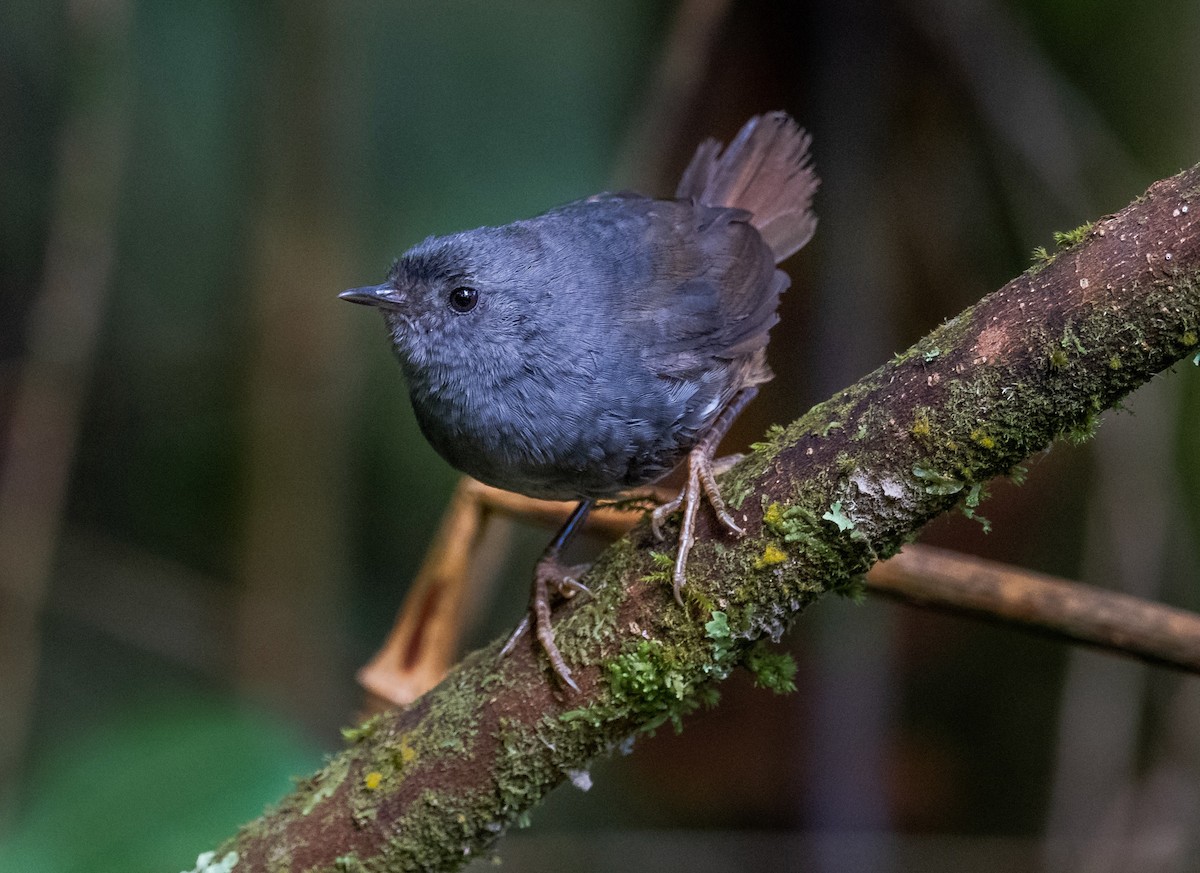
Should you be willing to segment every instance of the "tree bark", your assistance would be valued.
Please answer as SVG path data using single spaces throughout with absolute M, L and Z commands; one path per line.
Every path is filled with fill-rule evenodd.
M 350 745 L 272 810 L 227 841 L 214 857 L 241 871 L 454 870 L 491 844 L 550 790 L 648 728 L 676 720 L 700 704 L 761 637 L 777 638 L 797 614 L 825 593 L 853 588 L 872 563 L 893 554 L 930 519 L 959 505 L 973 512 L 990 477 L 1010 474 L 1021 461 L 1063 435 L 1088 435 L 1098 414 L 1156 373 L 1200 349 L 1199 165 L 1153 186 L 1128 208 L 1079 233 L 1080 241 L 1059 251 L 929 334 L 925 339 L 770 437 L 720 482 L 747 536 L 730 540 L 702 511 L 689 567 L 685 609 L 672 602 L 669 563 L 674 545 L 655 542 L 644 523 L 604 553 L 586 580 L 595 595 L 560 608 L 555 626 L 558 643 L 582 690 L 562 695 L 532 642 L 502 660 L 496 644 L 467 656 L 440 685 L 405 709 L 386 712 L 350 733 Z

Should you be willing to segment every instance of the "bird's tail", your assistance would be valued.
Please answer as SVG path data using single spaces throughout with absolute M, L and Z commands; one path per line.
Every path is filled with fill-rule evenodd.
M 806 245 L 814 232 L 817 220 L 810 205 L 820 182 L 812 167 L 809 152 L 810 136 L 784 112 L 773 112 L 749 119 L 726 149 L 716 139 L 708 139 L 700 145 L 680 180 L 676 193 L 677 198 L 694 200 L 705 205 L 735 207 L 751 213 L 751 222 L 771 248 L 777 264 Z

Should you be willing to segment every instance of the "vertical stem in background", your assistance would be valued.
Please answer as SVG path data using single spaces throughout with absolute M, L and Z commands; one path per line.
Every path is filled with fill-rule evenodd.
M 992 0 L 906 0 L 905 8 L 909 18 L 958 70 L 973 99 L 973 105 L 997 145 L 1012 155 L 1027 172 L 1021 181 L 1036 185 L 1033 219 L 1044 222 L 1048 208 L 1076 217 L 1096 214 L 1097 180 L 1103 180 L 1103 189 L 1112 193 L 1138 189 L 1146 177 L 1102 114 L 1052 62 L 1011 4 Z
M 1148 678 L 1147 666 L 1078 648 L 1069 653 L 1058 732 L 1056 769 L 1049 813 L 1045 869 L 1099 871 L 1147 868 L 1133 861 L 1138 776 Z M 1172 493 L 1172 468 L 1163 461 L 1169 457 L 1168 444 L 1179 391 L 1161 379 L 1141 388 L 1132 402 L 1138 416 L 1109 416 L 1094 447 L 1096 468 L 1084 546 L 1082 581 L 1150 600 L 1159 599 L 1167 541 L 1168 508 L 1181 503 Z M 1169 817 L 1157 822 L 1160 828 L 1170 827 Z
M 852 3 L 825 2 L 816 11 L 817 43 L 824 47 L 816 66 L 814 131 L 818 142 L 843 144 L 818 150 L 819 170 L 827 196 L 820 202 L 822 255 L 813 346 L 808 356 L 813 365 L 815 393 L 821 397 L 853 381 L 854 374 L 871 370 L 897 346 L 894 309 L 896 268 L 890 257 L 888 213 L 877 201 L 881 171 L 888 166 L 889 117 L 884 96 L 892 52 L 883 8 L 876 0 L 858 0 Z M 810 776 L 798 818 L 808 830 L 833 836 L 854 832 L 854 853 L 846 853 L 847 840 L 817 841 L 814 869 L 829 873 L 849 869 L 887 871 L 895 865 L 886 777 L 889 737 L 898 718 L 893 665 L 894 611 L 872 604 L 858 609 L 847 603 L 826 602 L 812 614 L 813 685 L 809 699 L 796 701 L 797 719 L 807 721 L 812 738 L 808 748 L 797 753 Z
M 116 216 L 130 112 L 129 34 L 130 4 L 122 0 L 76 0 L 66 5 L 71 48 L 69 78 L 79 89 L 70 97 L 57 147 L 55 204 L 47 246 L 43 283 L 30 311 L 26 358 L 20 371 L 0 478 L 0 702 L 0 817 L 12 811 L 17 774 L 25 756 L 37 683 L 40 643 L 39 623 L 57 548 L 82 410 L 90 381 L 98 330 L 106 306 L 114 260 Z
M 1039 188 L 1034 207 L 1019 195 L 1027 177 L 1006 180 L 1017 213 L 1027 222 L 1026 237 L 1045 233 L 1046 195 L 1059 214 L 1078 217 L 1099 213 L 1105 190 L 1130 189 L 1142 176 L 1120 139 L 1083 95 L 1055 67 L 1010 10 L 993 0 L 914 0 L 908 5 L 912 20 L 958 66 L 994 139 L 1029 169 Z M 1145 667 L 1077 648 L 1071 651 L 1062 693 L 1056 766 L 1048 816 L 1045 863 L 1047 870 L 1143 869 L 1131 855 L 1115 850 L 1133 837 L 1131 799 L 1137 795 L 1136 760 L 1142 736 L 1142 711 L 1148 674 Z M 1097 473 L 1084 548 L 1084 580 L 1143 597 L 1156 596 L 1164 559 L 1166 507 L 1174 505 L 1162 452 L 1151 447 L 1163 438 L 1163 423 L 1171 414 L 1162 394 L 1141 389 L 1137 406 L 1141 410 L 1147 396 L 1154 398 L 1145 416 L 1131 426 L 1110 417 L 1095 448 Z
M 344 366 L 345 323 L 335 295 L 346 283 L 345 217 L 333 162 L 346 153 L 333 138 L 338 128 L 331 114 L 338 104 L 329 86 L 339 78 L 329 70 L 330 43 L 336 31 L 325 18 L 325 5 L 310 1 L 275 4 L 276 54 L 267 81 L 260 144 L 260 204 L 257 211 L 249 312 L 252 319 L 246 411 L 246 490 L 237 645 L 237 679 L 244 691 L 316 730 L 329 730 L 344 720 L 353 703 L 351 671 L 344 654 L 346 555 L 347 417 Z

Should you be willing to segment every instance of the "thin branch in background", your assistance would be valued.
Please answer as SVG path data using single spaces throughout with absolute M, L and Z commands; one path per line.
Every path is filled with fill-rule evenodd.
M 77 0 L 68 4 L 67 15 L 71 43 L 80 49 L 68 62 L 84 69 L 72 70 L 71 81 L 87 84 L 72 96 L 57 145 L 55 205 L 48 238 L 44 278 L 29 314 L 27 353 L 19 375 L 0 477 L 0 701 L 0 818 L 12 812 L 17 774 L 25 755 L 36 688 L 40 650 L 39 621 L 53 569 L 84 401 L 91 377 L 98 332 L 108 299 L 116 249 L 115 228 L 130 116 L 129 9 L 125 0 Z
M 483 592 L 493 584 L 499 569 L 499 553 L 484 542 L 486 533 L 511 518 L 555 528 L 562 523 L 575 505 L 571 502 L 541 500 L 497 489 L 465 476 L 459 482 L 425 558 L 397 614 L 396 621 L 383 646 L 358 673 L 358 681 L 368 694 L 363 709 L 370 714 L 390 706 L 406 705 L 440 682 L 459 653 L 459 646 L 469 613 L 468 604 L 483 599 Z M 641 519 L 643 512 L 600 506 L 590 514 L 586 529 L 615 541 Z M 673 496 L 665 492 L 656 495 L 660 501 Z
M 867 575 L 867 589 L 905 602 L 998 621 L 1160 665 L 1200 674 L 1200 615 L 1131 596 L 929 546 L 911 545 L 889 560 L 877 564 Z
M 358 673 L 357 679 L 368 695 L 363 707 L 366 713 L 374 713 L 391 706 L 406 705 L 442 680 L 455 656 L 462 634 L 471 565 L 483 533 L 486 511 L 472 489 L 473 480 L 464 477 L 459 483 L 443 516 L 442 522 L 398 613 L 396 622 L 382 648 Z
M 1200 673 L 1200 615 L 1137 598 L 936 547 L 912 544 L 891 559 L 876 564 L 866 575 L 867 591 L 909 604 L 989 619 L 1167 667 Z M 563 522 L 575 504 L 568 502 L 541 500 L 503 491 L 463 476 L 383 647 L 357 675 L 368 696 L 363 709 L 372 714 L 390 706 L 405 706 L 442 681 L 457 654 L 464 623 L 464 602 L 494 580 L 495 562 L 481 573 L 477 565 L 488 560 L 480 546 L 485 528 L 504 516 L 553 528 Z M 597 509 L 589 520 L 588 529 L 611 541 L 620 538 L 645 516 L 643 511 L 608 507 Z

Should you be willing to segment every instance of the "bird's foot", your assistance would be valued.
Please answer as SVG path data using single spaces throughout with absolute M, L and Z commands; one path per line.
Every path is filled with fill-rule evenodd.
M 578 693 L 579 689 L 556 644 L 551 619 L 551 599 L 552 593 L 557 601 L 569 600 L 579 593 L 590 595 L 590 590 L 578 580 L 589 569 L 590 565 L 567 565 L 561 562 L 556 554 L 546 553 L 538 562 L 535 568 L 529 610 L 507 641 L 501 651 L 501 657 L 507 656 L 531 626 L 557 677 L 568 687 Z
M 728 511 L 714 476 L 729 469 L 741 456 L 713 460 L 710 455 L 713 446 L 703 443 L 694 447 L 688 456 L 688 477 L 685 486 L 674 499 L 656 508 L 651 515 L 651 530 L 660 541 L 664 539 L 662 526 L 667 517 L 683 506 L 683 516 L 673 574 L 673 590 L 676 601 L 683 606 L 681 591 L 686 582 L 685 572 L 689 553 L 694 543 L 694 527 L 702 493 L 706 497 L 720 523 L 729 531 L 740 538 L 745 532 Z

